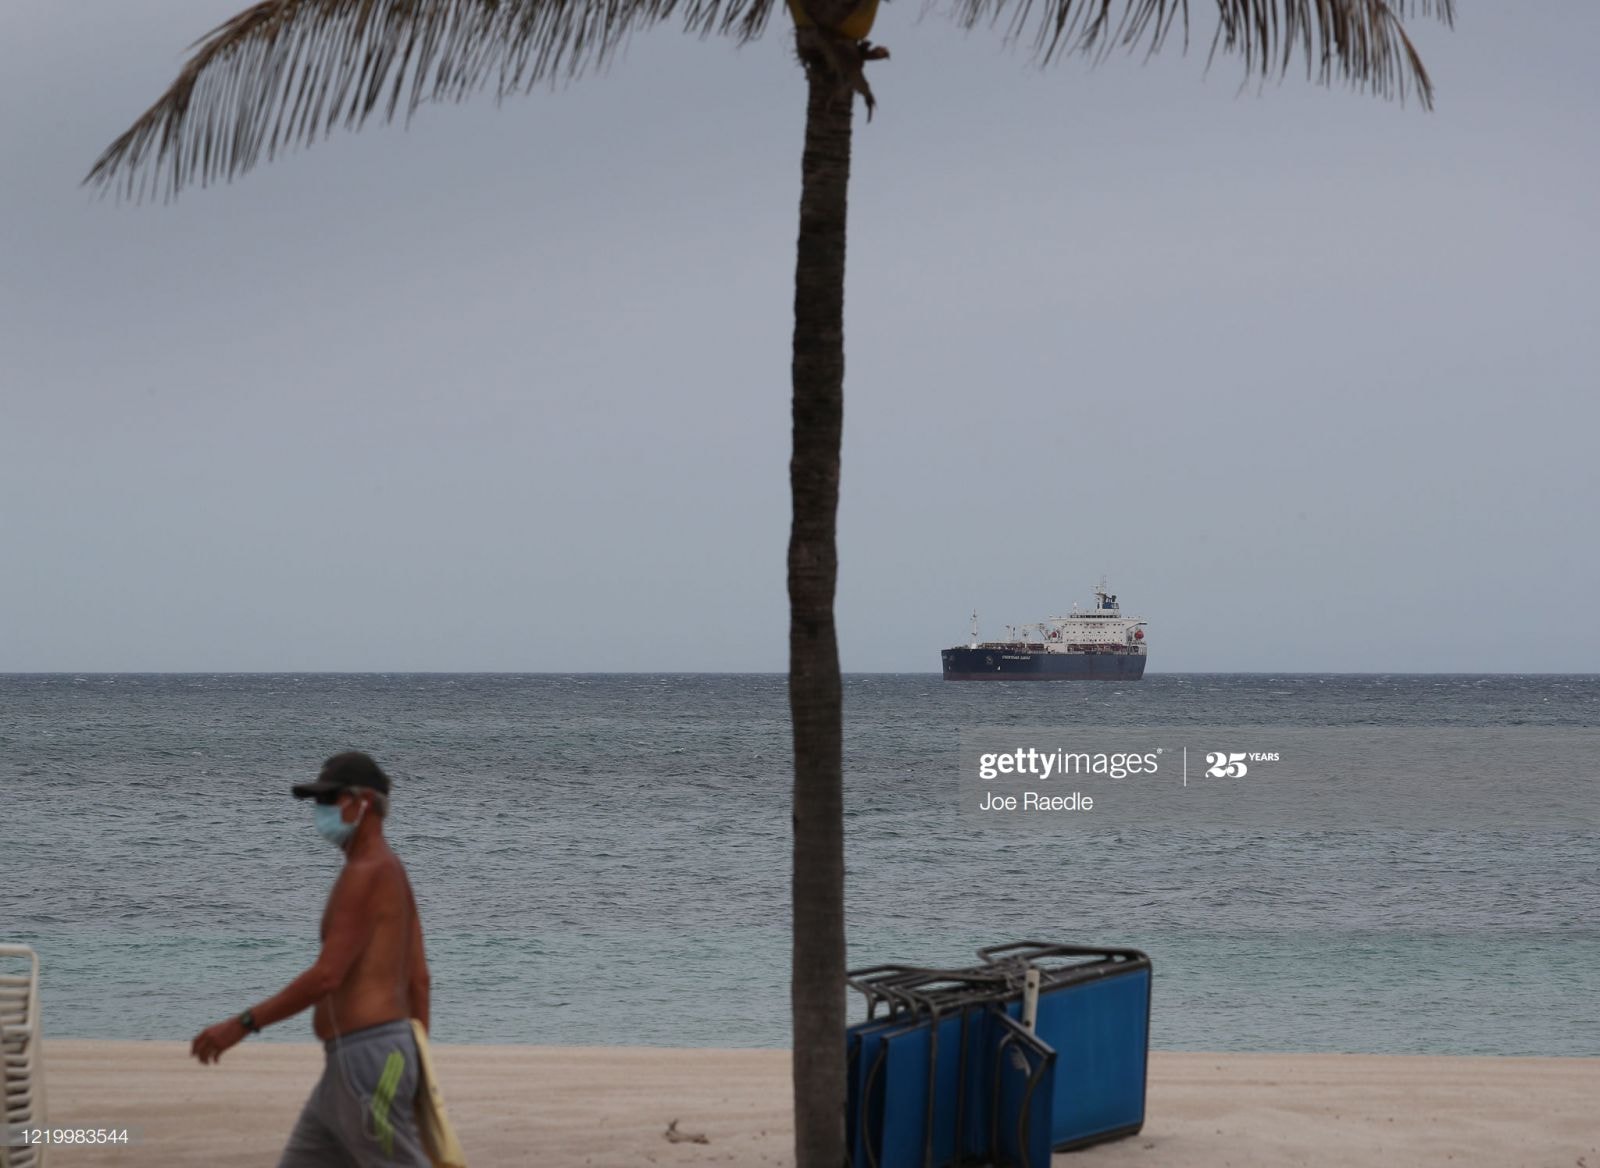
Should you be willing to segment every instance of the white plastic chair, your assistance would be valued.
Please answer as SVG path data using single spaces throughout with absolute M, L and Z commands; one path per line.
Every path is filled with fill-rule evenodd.
M 42 1034 L 39 1005 L 39 958 L 28 946 L 0 944 L 0 1168 L 42 1168 L 45 1156 L 43 1147 L 8 1147 L 4 1128 L 45 1127 L 44 1072 L 41 1044 Z M 27 972 L 17 974 L 15 958 L 27 962 Z

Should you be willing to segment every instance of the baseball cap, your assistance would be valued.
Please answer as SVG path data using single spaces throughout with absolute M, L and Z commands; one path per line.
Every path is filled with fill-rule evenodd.
M 331 757 L 325 761 L 317 779 L 312 782 L 294 785 L 291 789 L 296 798 L 311 798 L 353 787 L 367 787 L 386 795 L 391 791 L 390 779 L 370 755 L 360 751 L 346 751 Z

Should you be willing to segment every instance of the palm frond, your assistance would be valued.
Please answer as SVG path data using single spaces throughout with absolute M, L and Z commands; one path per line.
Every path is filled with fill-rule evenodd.
M 293 145 L 312 141 L 339 126 L 357 128 L 375 114 L 387 121 L 430 100 L 458 100 L 489 87 L 502 97 L 549 79 L 574 76 L 614 55 L 632 33 L 677 17 L 687 30 L 703 36 L 718 32 L 746 42 L 760 34 L 777 0 L 261 0 L 200 39 L 169 90 L 99 156 L 85 184 L 137 198 L 157 190 L 172 198 L 186 185 L 230 179 Z M 1384 95 L 1415 93 L 1431 106 L 1432 84 L 1401 22 L 1413 13 L 1452 21 L 1454 0 L 1216 0 L 1219 19 L 1211 50 L 1242 55 L 1248 76 L 1284 73 L 1302 53 L 1309 74 L 1326 83 L 1335 77 Z M 1004 24 L 1009 39 L 1030 40 L 1045 63 L 1071 51 L 1102 55 L 1116 48 L 1158 50 L 1177 27 L 1188 41 L 1188 0 L 952 0 L 955 18 L 966 27 Z M 850 0 L 809 0 L 808 6 L 840 7 Z
M 1210 52 L 1241 55 L 1247 75 L 1265 78 L 1286 72 L 1301 54 L 1309 76 L 1325 85 L 1337 79 L 1384 96 L 1405 97 L 1414 91 L 1424 107 L 1432 108 L 1432 83 L 1402 23 L 1413 15 L 1452 23 L 1454 0 L 1215 0 L 1219 17 Z M 1004 25 L 1008 40 L 1030 41 L 1038 58 L 1046 63 L 1071 52 L 1101 57 L 1116 49 L 1158 51 L 1177 27 L 1188 45 L 1190 0 L 953 0 L 955 19 L 965 27 Z
M 262 0 L 192 44 L 192 54 L 166 92 L 99 157 L 84 182 L 138 199 L 157 189 L 170 198 L 186 185 L 230 179 L 291 145 L 313 141 L 340 125 L 355 129 L 375 114 L 391 121 L 402 108 L 409 117 L 424 100 L 457 100 L 490 87 L 501 97 L 552 78 L 573 77 L 609 58 L 636 31 L 679 16 L 687 30 L 703 35 L 720 32 L 746 41 L 761 33 L 775 0 Z

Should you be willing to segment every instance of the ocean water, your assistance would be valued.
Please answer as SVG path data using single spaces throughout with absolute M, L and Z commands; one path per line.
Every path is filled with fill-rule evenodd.
M 388 835 L 408 865 L 421 907 L 434 980 L 434 1029 L 440 1041 L 775 1046 L 788 1044 L 789 749 L 785 682 L 779 675 L 420 675 L 13 675 L 0 677 L 0 940 L 31 943 L 43 956 L 46 1033 L 72 1037 L 181 1038 L 277 990 L 314 959 L 320 906 L 341 861 L 287 790 L 337 749 L 369 749 L 397 781 Z M 1164 1048 L 1600 1056 L 1600 836 L 1592 821 L 1524 826 L 1439 821 L 1372 828 L 1357 809 L 1333 825 L 1134 823 L 1022 831 L 959 813 L 960 726 L 1236 726 L 1473 732 L 1559 737 L 1600 727 L 1600 676 L 1154 675 L 1134 685 L 949 684 L 932 675 L 858 675 L 846 680 L 848 922 L 852 962 L 968 963 L 976 946 L 1024 938 L 1140 946 L 1154 958 L 1153 1045 Z M 1424 751 L 1386 780 L 1411 787 L 1449 780 Z M 1597 790 L 1593 765 L 1552 781 L 1582 798 Z M 310 1023 L 293 1019 L 265 1037 L 305 1039 Z

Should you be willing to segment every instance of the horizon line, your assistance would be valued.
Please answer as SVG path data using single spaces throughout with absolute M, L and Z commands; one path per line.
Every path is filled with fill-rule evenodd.
M 426 669 L 90 669 L 0 670 L 0 677 L 137 676 L 397 676 L 633 677 L 788 677 L 786 670 L 584 670 Z M 1245 670 L 1174 670 L 1145 673 L 1145 677 L 1235 676 L 1350 677 L 1600 677 L 1600 670 L 1487 669 L 1483 670 L 1381 670 L 1249 669 Z M 841 670 L 841 677 L 943 677 L 938 670 Z

